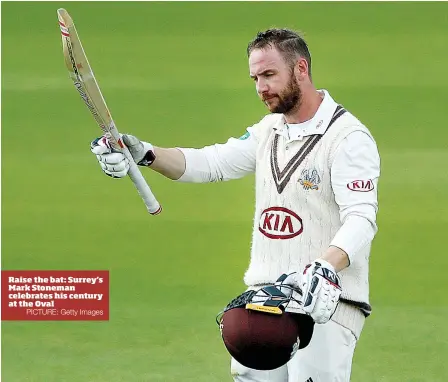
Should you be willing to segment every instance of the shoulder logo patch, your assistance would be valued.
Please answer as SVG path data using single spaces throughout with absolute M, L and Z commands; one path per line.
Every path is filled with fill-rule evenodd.
M 238 138 L 240 140 L 245 140 L 249 138 L 250 134 L 250 133 L 248 130 L 245 134 Z

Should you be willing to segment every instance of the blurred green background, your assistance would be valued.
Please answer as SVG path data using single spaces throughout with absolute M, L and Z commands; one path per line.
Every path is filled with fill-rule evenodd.
M 379 233 L 374 242 L 371 260 L 371 300 L 374 308 L 355 353 L 352 381 L 385 382 L 448 381 L 448 332 L 446 321 L 448 314 L 446 271 L 448 260 L 441 243 L 448 229 L 448 135 L 446 110 L 448 3 L 351 3 L 247 2 L 212 3 L 2 2 L 2 269 L 109 269 L 111 273 L 111 318 L 109 322 L 2 322 L 2 375 L 5 382 L 53 382 L 230 381 L 229 360 L 214 320 L 216 313 L 244 288 L 242 277 L 248 263 L 254 202 L 253 177 L 228 183 L 199 185 L 177 184 L 147 170 L 145 175 L 165 208 L 159 217 L 150 217 L 129 180 L 117 181 L 103 175 L 88 147 L 91 140 L 100 134 L 69 79 L 64 65 L 56 9 L 63 6 L 71 13 L 91 63 L 119 129 L 161 146 L 198 147 L 239 136 L 266 113 L 248 76 L 246 45 L 256 32 L 274 26 L 303 30 L 313 55 L 313 76 L 317 87 L 329 89 L 334 98 L 361 119 L 375 135 L 381 154 Z

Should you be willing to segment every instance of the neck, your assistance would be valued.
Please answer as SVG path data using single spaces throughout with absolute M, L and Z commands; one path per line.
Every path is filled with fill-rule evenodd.
M 314 87 L 310 88 L 311 89 L 302 90 L 302 94 L 301 101 L 295 108 L 288 113 L 284 115 L 286 123 L 301 123 L 310 120 L 316 113 L 319 107 L 323 100 L 323 95 L 317 91 Z

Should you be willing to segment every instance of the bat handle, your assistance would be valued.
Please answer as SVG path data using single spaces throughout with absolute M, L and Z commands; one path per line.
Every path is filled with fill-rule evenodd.
M 130 166 L 128 174 L 135 186 L 138 192 L 142 198 L 145 204 L 147 209 L 150 214 L 155 215 L 159 214 L 162 210 L 161 206 L 155 197 L 146 181 L 132 157 L 128 149 L 124 148 L 123 152 L 129 161 Z

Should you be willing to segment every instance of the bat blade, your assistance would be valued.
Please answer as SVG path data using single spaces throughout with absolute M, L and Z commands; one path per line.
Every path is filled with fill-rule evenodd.
M 127 148 L 124 144 L 105 101 L 83 48 L 74 24 L 73 20 L 65 9 L 58 9 L 57 14 L 61 33 L 64 57 L 66 66 L 70 76 L 76 89 L 98 125 L 109 140 L 114 149 L 123 153 L 129 161 L 130 166 L 128 174 L 136 187 L 146 206 L 149 213 L 155 215 L 161 213 L 161 207 L 141 173 Z

